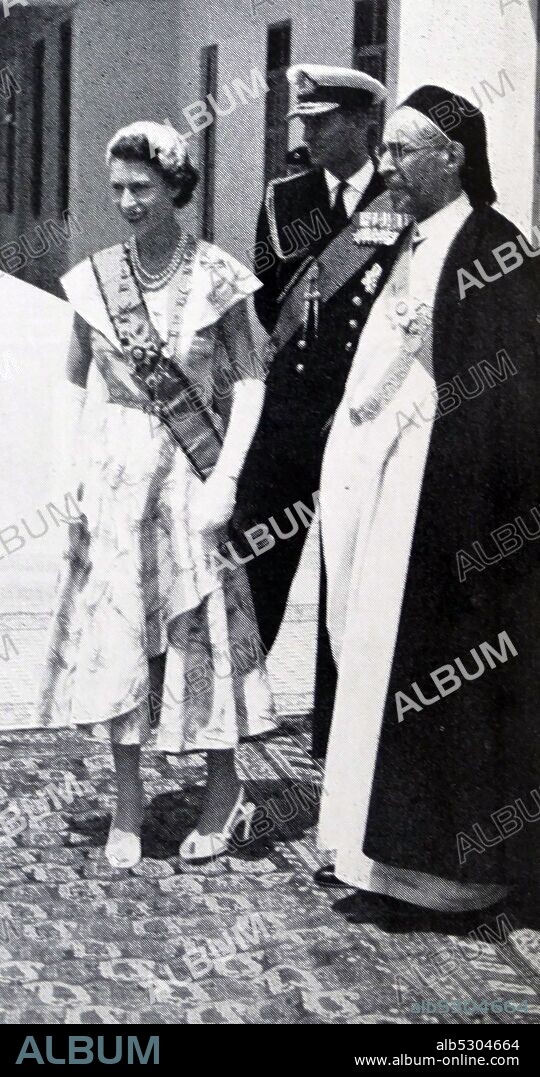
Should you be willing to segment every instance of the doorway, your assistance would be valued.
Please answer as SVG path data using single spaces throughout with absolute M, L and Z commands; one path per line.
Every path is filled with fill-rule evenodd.
M 71 103 L 71 4 L 14 10 L 3 31 L 0 49 L 0 269 L 59 295 L 58 277 L 68 268 L 69 243 L 73 228 L 69 215 L 70 124 Z

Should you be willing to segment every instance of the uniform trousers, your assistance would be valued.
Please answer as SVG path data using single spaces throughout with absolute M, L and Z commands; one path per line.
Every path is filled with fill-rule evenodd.
M 263 440 L 254 444 L 238 487 L 234 545 L 247 554 L 254 552 L 242 540 L 242 534 L 248 527 L 266 523 L 273 517 L 285 534 L 290 525 L 284 511 L 301 501 L 308 509 L 313 507 L 313 494 L 318 492 L 321 460 L 324 443 L 321 437 L 311 449 L 304 443 L 305 455 L 310 465 L 307 469 L 296 462 L 292 453 L 282 451 L 269 472 L 269 454 Z M 246 568 L 261 639 L 266 652 L 272 649 L 282 624 L 290 591 L 300 560 L 309 528 L 301 526 L 294 535 L 286 539 L 277 539 L 273 547 L 247 563 Z M 321 555 L 321 568 L 317 597 L 318 618 L 312 751 L 315 758 L 323 758 L 326 752 L 333 709 L 337 677 L 326 625 L 326 583 L 323 560 Z

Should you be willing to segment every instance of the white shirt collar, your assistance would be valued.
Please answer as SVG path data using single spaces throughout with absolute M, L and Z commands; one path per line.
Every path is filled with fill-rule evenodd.
M 347 178 L 347 187 L 344 193 L 344 199 L 346 208 L 349 216 L 351 216 L 368 187 L 374 175 L 375 169 L 372 161 L 368 159 L 364 166 L 351 176 Z M 341 180 L 329 171 L 325 169 L 324 173 L 329 192 L 330 200 L 332 206 L 334 205 L 337 189 Z
M 472 211 L 472 207 L 466 194 L 462 192 L 460 196 L 427 219 L 417 224 L 415 236 L 416 243 L 426 240 L 456 234 Z

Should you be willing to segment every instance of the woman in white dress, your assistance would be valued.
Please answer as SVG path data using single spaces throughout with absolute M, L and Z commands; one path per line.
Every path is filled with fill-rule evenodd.
M 260 285 L 248 270 L 214 245 L 194 239 L 180 225 L 176 212 L 188 203 L 198 182 L 184 139 L 169 126 L 144 121 L 120 130 L 106 149 L 113 200 L 134 233 L 127 242 L 97 253 L 68 272 L 62 283 L 76 315 L 68 368 L 72 408 L 74 479 L 80 485 L 81 522 L 71 525 L 71 538 L 60 580 L 40 707 L 44 724 L 77 726 L 112 743 L 117 779 L 117 802 L 105 853 L 115 867 L 133 867 L 141 857 L 140 832 L 144 806 L 139 766 L 141 746 L 149 742 L 167 753 L 207 752 L 208 780 L 202 816 L 179 852 L 185 860 L 200 860 L 225 852 L 236 827 L 242 823 L 247 834 L 254 807 L 248 804 L 235 770 L 234 751 L 241 737 L 259 735 L 276 727 L 272 702 L 246 578 L 226 529 L 235 503 L 236 485 L 259 418 L 264 392 L 249 327 L 247 299 Z M 93 371 L 95 403 L 84 412 L 88 371 Z

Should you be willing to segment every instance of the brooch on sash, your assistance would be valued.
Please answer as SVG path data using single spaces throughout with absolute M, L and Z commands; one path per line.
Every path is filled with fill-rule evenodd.
M 401 330 L 403 335 L 403 344 L 408 352 L 418 352 L 425 344 L 431 331 L 433 318 L 431 308 L 424 302 L 415 299 L 397 298 L 395 304 L 390 304 L 387 314 L 393 328 Z
M 382 246 L 393 246 L 403 229 L 410 223 L 411 219 L 409 215 L 390 211 L 366 211 L 358 213 L 357 222 L 358 228 L 353 235 L 354 242 L 359 245 Z

